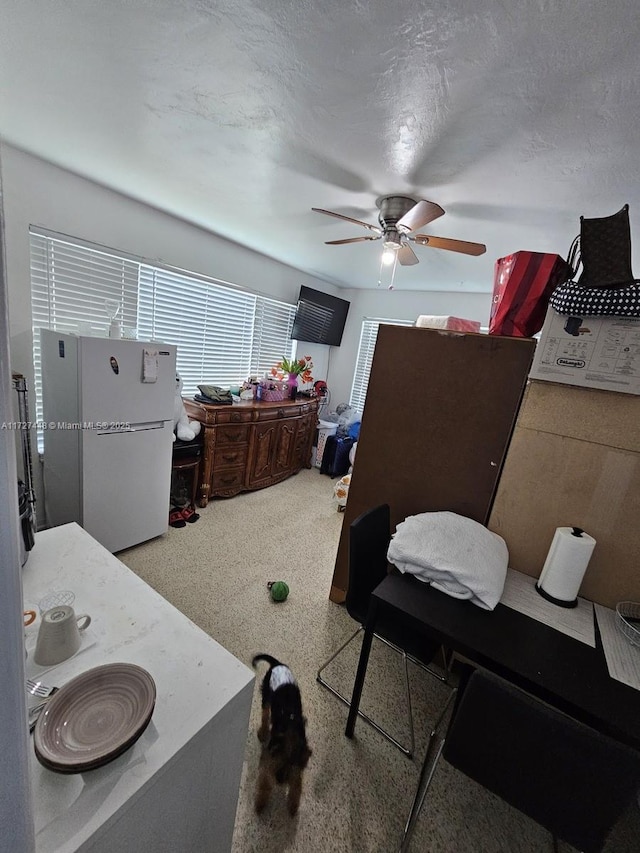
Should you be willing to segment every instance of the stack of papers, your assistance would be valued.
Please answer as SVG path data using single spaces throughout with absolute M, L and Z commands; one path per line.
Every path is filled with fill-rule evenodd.
M 500 603 L 526 615 L 595 648 L 596 644 L 592 602 L 578 597 L 578 605 L 574 608 L 563 608 L 543 598 L 535 589 L 536 578 L 509 568 Z
M 640 689 L 640 647 L 632 645 L 619 629 L 615 610 L 596 604 L 595 609 L 610 677 L 636 689 Z
M 594 617 L 594 608 L 600 633 L 605 657 L 610 677 L 640 691 L 640 646 L 633 646 L 620 630 L 614 610 L 578 597 L 578 605 L 574 608 L 563 608 L 544 599 L 535 589 L 537 579 L 509 568 L 500 603 L 566 634 L 592 647 L 596 648 Z

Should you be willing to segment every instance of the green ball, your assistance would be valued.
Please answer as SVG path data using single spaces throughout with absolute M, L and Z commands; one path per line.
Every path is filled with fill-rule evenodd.
M 276 581 L 271 585 L 270 592 L 272 600 L 276 602 L 280 602 L 285 601 L 289 593 L 289 586 L 283 581 Z

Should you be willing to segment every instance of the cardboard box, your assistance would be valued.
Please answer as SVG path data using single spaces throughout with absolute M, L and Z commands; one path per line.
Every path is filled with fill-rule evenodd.
M 560 315 L 550 308 L 547 313 L 530 374 L 530 379 L 545 380 L 590 388 L 640 395 L 640 317 L 613 317 Z
M 580 590 L 580 595 L 610 608 L 622 600 L 640 601 L 640 573 L 637 568 L 640 543 L 640 434 L 637 425 L 637 401 L 628 395 L 533 381 L 527 389 L 499 483 L 488 526 L 507 541 L 511 567 L 536 578 L 540 576 L 556 527 L 578 525 L 597 540 Z
M 349 525 L 364 511 L 384 502 L 390 505 L 392 528 L 409 516 L 417 513 L 447 509 L 486 525 L 498 478 L 517 414 L 535 346 L 534 339 L 485 335 L 381 324 L 378 334 L 349 492 L 335 564 L 330 597 L 336 603 L 344 602 L 348 585 Z M 399 408 L 406 400 L 406 408 L 400 413 Z

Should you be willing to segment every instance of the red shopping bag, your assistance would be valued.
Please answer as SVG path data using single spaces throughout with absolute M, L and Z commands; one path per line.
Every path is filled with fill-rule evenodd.
M 557 286 L 571 277 L 572 271 L 567 262 L 557 254 L 519 251 L 497 260 L 495 264 L 493 298 L 490 315 L 489 334 L 528 337 L 532 336 L 542 328 L 550 296 Z

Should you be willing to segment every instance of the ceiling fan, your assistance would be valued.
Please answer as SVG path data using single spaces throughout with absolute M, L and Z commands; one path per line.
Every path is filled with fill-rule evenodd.
M 327 245 L 341 245 L 365 241 L 384 240 L 383 264 L 390 264 L 413 265 L 419 263 L 419 259 L 411 247 L 410 243 L 477 256 L 486 252 L 486 246 L 483 244 L 423 234 L 411 234 L 445 213 L 444 209 L 434 202 L 398 195 L 388 195 L 377 198 L 376 205 L 380 212 L 378 217 L 379 227 L 341 214 L 315 207 L 312 210 L 362 226 L 375 234 L 329 241 L 325 241 Z

